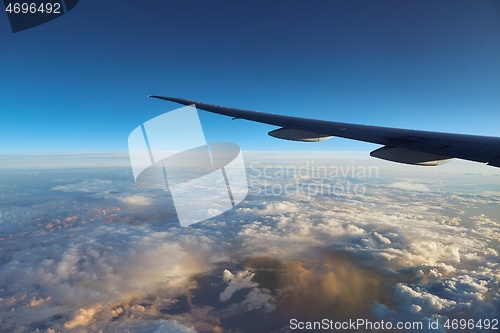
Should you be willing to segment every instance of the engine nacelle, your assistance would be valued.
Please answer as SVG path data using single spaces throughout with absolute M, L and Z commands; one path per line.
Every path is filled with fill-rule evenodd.
M 370 156 L 390 161 L 408 164 L 426 166 L 435 166 L 443 164 L 450 162 L 453 158 L 448 157 L 436 154 L 422 152 L 401 148 L 385 146 L 371 152 Z
M 275 130 L 271 131 L 267 134 L 273 137 L 281 139 L 294 141 L 313 142 L 317 142 L 326 140 L 332 138 L 333 136 L 326 135 L 318 133 L 286 128 L 282 128 Z

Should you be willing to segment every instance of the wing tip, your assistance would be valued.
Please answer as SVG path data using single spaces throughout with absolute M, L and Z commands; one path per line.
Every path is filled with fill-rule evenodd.
M 181 99 L 166 96 L 152 95 L 148 95 L 148 98 L 153 98 L 165 100 L 169 101 L 178 102 L 176 101 Z

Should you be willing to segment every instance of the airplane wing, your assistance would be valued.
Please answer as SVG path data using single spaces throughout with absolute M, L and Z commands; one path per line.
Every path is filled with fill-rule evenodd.
M 185 105 L 193 105 L 199 109 L 218 114 L 232 117 L 236 119 L 244 119 L 280 127 L 268 133 L 271 136 L 281 139 L 312 142 L 325 140 L 335 136 L 350 139 L 378 144 L 384 146 L 371 152 L 371 156 L 395 162 L 418 165 L 437 165 L 445 163 L 455 158 L 484 163 L 496 167 L 500 167 L 500 137 L 495 137 L 459 134 L 435 132 L 355 124 L 280 115 L 239 109 L 214 105 L 186 99 L 151 95 L 148 97 L 170 101 Z

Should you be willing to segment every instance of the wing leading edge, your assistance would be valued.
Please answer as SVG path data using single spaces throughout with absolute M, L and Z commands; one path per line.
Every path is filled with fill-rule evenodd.
M 165 100 L 185 105 L 193 105 L 202 110 L 239 119 L 243 119 L 281 127 L 268 133 L 272 136 L 283 139 L 299 141 L 321 141 L 334 136 L 383 145 L 384 146 L 370 153 L 371 156 L 391 161 L 409 164 L 426 165 L 436 165 L 445 163 L 455 158 L 484 163 L 496 167 L 500 167 L 500 137 L 495 137 L 459 134 L 424 131 L 355 124 L 288 116 L 244 110 L 216 105 L 185 99 L 170 97 L 149 95 L 149 97 Z

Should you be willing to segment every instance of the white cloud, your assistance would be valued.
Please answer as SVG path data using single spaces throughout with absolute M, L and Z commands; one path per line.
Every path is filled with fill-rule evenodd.
M 40 252 L 26 252 L 21 258 L 9 262 L 0 272 L 1 288 L 14 296 L 9 300 L 1 300 L 0 305 L 3 320 L 1 325 L 28 325 L 55 315 L 62 316 L 61 327 L 69 331 L 94 323 L 96 318 L 109 318 L 109 309 L 137 298 L 145 297 L 160 292 L 166 297 L 179 295 L 189 288 L 192 283 L 191 276 L 210 270 L 212 263 L 210 256 L 212 243 L 208 238 L 198 237 L 195 242 L 189 236 L 175 235 L 166 232 L 153 234 L 149 236 L 134 236 L 125 230 L 118 230 L 107 227 L 99 227 L 89 235 L 76 238 L 62 254 L 58 254 L 59 246 Z M 35 317 L 30 303 L 31 295 L 50 295 L 39 306 Z M 111 232 L 120 234 L 120 238 L 127 241 L 120 244 L 106 237 Z M 17 294 L 22 290 L 26 296 Z M 9 307 L 15 310 L 6 312 Z
M 275 310 L 276 306 L 276 300 L 271 294 L 270 290 L 263 288 L 252 288 L 243 301 L 239 303 L 232 303 L 225 309 L 220 312 L 220 315 L 224 317 L 230 316 L 234 316 L 241 313 L 250 311 L 259 310 L 265 313 L 269 313 Z
M 377 231 L 373 232 L 373 235 L 380 243 L 388 245 L 392 243 L 388 238 L 383 236 L 377 232 L 375 232 Z
M 151 205 L 152 203 L 152 198 L 141 195 L 133 195 L 135 196 L 130 196 L 122 198 L 121 199 L 125 204 L 136 205 Z
M 440 311 L 448 312 L 458 304 L 455 301 L 442 298 L 430 293 L 426 290 L 418 287 L 414 289 L 404 284 L 396 284 L 393 296 L 393 301 L 398 304 L 399 307 L 403 307 L 406 311 L 414 314 L 421 311 L 427 316 L 429 316 Z
M 54 186 L 52 189 L 65 192 L 101 192 L 108 193 L 113 190 L 113 182 L 108 180 L 96 179 L 89 179 L 82 182 L 70 184 Z
M 392 184 L 391 183 L 390 187 L 404 190 L 413 191 L 425 192 L 429 192 L 431 191 L 428 186 L 420 183 L 402 182 L 396 182 Z
M 225 269 L 223 273 L 223 281 L 228 284 L 224 291 L 220 294 L 219 298 L 221 302 L 225 302 L 230 299 L 235 292 L 242 289 L 255 287 L 259 284 L 251 281 L 255 274 L 251 272 L 247 271 L 240 271 L 235 274 L 231 273 L 229 270 Z

